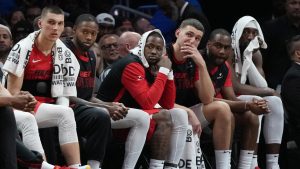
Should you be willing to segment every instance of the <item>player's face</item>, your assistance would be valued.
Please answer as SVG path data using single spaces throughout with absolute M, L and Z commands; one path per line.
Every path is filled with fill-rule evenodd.
M 62 14 L 56 14 L 48 12 L 45 16 L 43 16 L 39 22 L 39 25 L 41 29 L 41 33 L 43 37 L 50 41 L 56 41 L 61 35 L 64 29 L 64 15 Z
M 86 22 L 88 21 L 84 21 L 82 22 L 74 28 L 75 32 L 75 40 L 80 47 L 84 50 L 86 50 L 90 48 L 95 42 L 97 37 L 98 31 L 98 24 L 92 21 Z
M 245 48 L 249 45 L 250 41 L 254 39 L 258 34 L 258 30 L 254 28 L 244 28 L 243 32 L 239 41 L 240 45 L 240 48 Z
M 155 65 L 159 62 L 161 58 L 163 53 L 164 43 L 163 39 L 161 37 L 153 36 L 150 35 L 147 39 L 144 50 L 144 54 L 147 61 L 150 65 Z
M 231 44 L 231 39 L 230 37 L 225 35 L 217 34 L 213 40 L 208 41 L 207 46 L 209 58 L 212 62 L 214 65 L 218 66 L 222 64 L 227 60 L 230 55 L 232 51 Z
M 178 43 L 180 47 L 187 43 L 190 44 L 191 44 L 195 47 L 199 47 L 198 46 L 202 38 L 203 34 L 203 32 L 199 30 L 192 26 L 189 26 L 189 25 L 183 28 L 178 29 L 175 34 L 177 38 L 176 43 Z

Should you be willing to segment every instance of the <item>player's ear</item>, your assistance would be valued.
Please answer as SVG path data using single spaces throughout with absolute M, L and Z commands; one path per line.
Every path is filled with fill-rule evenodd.
M 38 27 L 41 29 L 42 28 L 41 19 L 38 19 Z
M 178 29 L 175 31 L 175 35 L 177 39 L 178 38 L 180 31 L 180 29 Z

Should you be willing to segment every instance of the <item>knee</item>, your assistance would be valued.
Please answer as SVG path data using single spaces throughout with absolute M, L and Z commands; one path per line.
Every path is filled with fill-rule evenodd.
M 111 120 L 109 114 L 105 113 L 107 112 L 96 110 L 98 111 L 95 111 L 91 112 L 93 116 L 93 121 L 95 122 L 92 122 L 96 125 L 101 125 L 99 124 L 103 125 L 110 126 L 111 122 Z
M 186 111 L 180 108 L 172 108 L 174 109 L 170 110 L 171 111 L 172 123 L 174 123 L 178 125 L 182 125 L 186 126 L 187 129 L 188 123 L 188 115 Z
M 20 130 L 28 129 L 34 127 L 32 126 L 37 126 L 37 123 L 35 118 L 34 115 L 31 114 L 27 112 L 23 112 L 25 113 L 20 117 L 21 116 L 16 116 L 17 120 L 17 125 Z
M 22 116 L 22 117 L 17 116 L 18 120 L 17 121 L 21 123 L 28 123 L 26 124 L 31 123 L 36 123 L 36 119 L 35 119 L 34 115 L 30 114 L 32 113 L 24 112 Z
M 157 124 L 157 126 L 166 128 L 170 128 L 172 127 L 172 123 L 171 116 L 170 112 L 166 110 L 161 110 L 159 113 L 159 115 L 155 115 L 154 117 L 155 121 Z
M 234 121 L 234 117 L 228 104 L 222 101 L 216 101 L 214 104 L 214 109 L 212 113 L 215 113 L 215 119 L 219 119 L 225 123 L 230 124 Z
M 267 97 L 266 98 L 267 102 L 268 100 L 268 105 L 271 111 L 268 115 L 267 113 L 266 116 L 273 116 L 278 118 L 279 119 L 283 119 L 284 117 L 284 113 L 283 106 L 281 98 L 280 98 L 276 96 L 269 96 Z
M 136 109 L 132 110 L 137 112 L 135 113 L 134 117 L 135 115 L 135 120 L 138 126 L 142 126 L 149 127 L 150 123 L 150 118 L 149 114 L 141 110 Z M 130 109 L 129 111 L 131 111 Z
M 266 100 L 269 102 L 269 106 L 276 105 L 282 105 L 282 101 L 281 98 L 280 98 L 276 96 L 268 96 L 267 98 L 266 96 Z
M 61 106 L 60 110 L 62 111 L 58 114 L 60 114 L 61 122 L 65 123 L 63 124 L 68 124 L 68 125 L 72 124 L 76 124 L 74 116 L 74 113 L 72 109 L 68 107 L 64 106 Z

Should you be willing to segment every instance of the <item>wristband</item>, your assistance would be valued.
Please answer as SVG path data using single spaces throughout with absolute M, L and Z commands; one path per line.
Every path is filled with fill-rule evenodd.
M 174 80 L 174 78 L 173 71 L 170 71 L 168 75 L 168 80 Z
M 159 72 L 165 74 L 167 77 L 170 71 L 169 69 L 164 67 L 160 67 L 159 70 Z

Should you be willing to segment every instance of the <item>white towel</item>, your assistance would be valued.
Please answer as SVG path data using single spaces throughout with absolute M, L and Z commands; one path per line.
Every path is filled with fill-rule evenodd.
M 138 43 L 138 45 L 134 48 L 130 50 L 133 54 L 138 56 L 142 62 L 144 66 L 144 67 L 148 68 L 149 66 L 149 65 L 144 55 L 144 50 L 146 42 L 147 39 L 150 34 L 150 33 L 155 32 L 159 33 L 162 37 L 164 42 L 164 53 L 165 51 L 165 41 L 163 36 L 160 30 L 159 29 L 155 29 L 144 33 L 141 37 L 141 38 Z
M 58 39 L 52 49 L 54 59 L 53 63 L 54 69 L 52 77 L 51 91 L 52 97 L 60 97 L 77 96 L 76 83 L 77 77 L 79 72 L 80 66 L 74 54 L 66 47 L 62 41 Z M 20 41 L 15 45 L 10 52 L 4 65 L 3 70 L 11 73 L 19 77 L 23 75 L 24 71 L 29 59 L 35 39 L 39 33 L 39 31 L 35 31 Z
M 260 47 L 265 48 L 263 49 L 267 48 L 267 44 L 265 43 L 263 34 L 259 24 L 253 17 L 249 16 L 244 16 L 237 21 L 234 26 L 231 37 L 232 37 L 232 46 L 234 50 L 235 56 L 235 72 L 240 75 L 241 75 L 241 84 L 245 84 L 248 75 L 248 78 L 251 85 L 253 85 L 257 87 L 267 87 L 267 83 L 266 81 L 259 72 L 256 68 L 252 60 L 252 56 L 253 50 L 257 49 Z M 245 27 L 249 22 L 252 22 L 256 27 L 258 31 L 258 36 L 256 36 L 249 44 L 243 53 L 243 55 L 241 55 L 239 45 L 239 41 L 242 35 L 243 31 Z M 259 37 L 262 42 L 263 42 L 261 46 L 259 44 L 258 37 Z M 243 59 L 243 64 L 242 62 Z
M 259 72 L 253 62 L 252 63 L 251 61 L 250 66 L 248 70 L 247 75 L 249 82 L 252 86 L 263 88 L 264 88 L 268 87 L 268 85 L 265 79 Z

